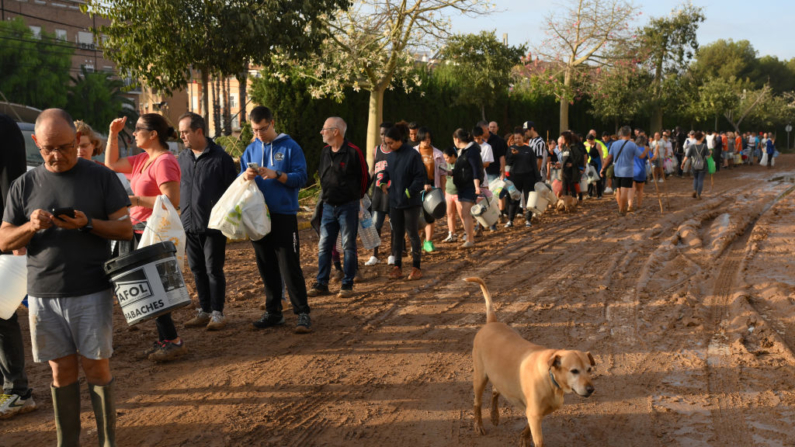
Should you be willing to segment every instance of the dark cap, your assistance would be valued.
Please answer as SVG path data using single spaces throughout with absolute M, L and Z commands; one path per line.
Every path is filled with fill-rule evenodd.
M 595 136 L 592 134 L 588 134 L 586 138 L 588 140 L 595 140 Z
M 532 121 L 525 121 L 523 124 L 523 128 L 524 130 L 528 130 L 532 128 L 535 128 L 535 123 Z

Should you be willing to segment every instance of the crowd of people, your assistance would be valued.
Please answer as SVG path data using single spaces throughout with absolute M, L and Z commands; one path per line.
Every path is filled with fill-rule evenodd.
M 372 148 L 374 164 L 368 166 L 366 153 L 346 138 L 347 124 L 341 117 L 328 117 L 320 131 L 325 145 L 320 151 L 318 175 L 322 191 L 312 220 L 318 233 L 318 274 L 308 289 L 300 261 L 298 192 L 309 179 L 304 151 L 289 135 L 277 132 L 272 110 L 258 105 L 249 116 L 254 137 L 237 164 L 222 148 L 206 136 L 207 126 L 202 116 L 188 112 L 179 118 L 177 131 L 159 114 L 142 114 L 134 126 L 135 143 L 142 153 L 120 158 L 117 137 L 126 124 L 126 117 L 112 121 L 105 149 L 91 127 L 59 109 L 44 110 L 36 121 L 33 138 L 45 163 L 25 174 L 24 137 L 11 119 L 0 115 L 3 149 L 0 252 L 27 256 L 31 338 L 34 362 L 49 362 L 53 378 L 51 389 L 59 446 L 78 445 L 80 429 L 79 368 L 85 372 L 101 445 L 115 446 L 115 381 L 111 373 L 113 289 L 102 267 L 107 260 L 135 251 L 159 196 L 178 206 L 186 238 L 187 260 L 195 281 L 199 307 L 185 326 L 215 331 L 226 327 L 225 235 L 207 227 L 212 209 L 238 176 L 257 185 L 269 210 L 271 233 L 251 243 L 265 292 L 265 312 L 253 325 L 257 330 L 285 325 L 283 303 L 289 297 L 296 318 L 294 332 L 302 334 L 313 332 L 308 297 L 330 294 L 330 281 L 340 280 L 339 298 L 350 298 L 363 269 L 380 264 L 385 243 L 375 247 L 363 268 L 359 266 L 357 243 L 364 207 L 379 238 L 388 216 L 391 229 L 388 279 L 422 279 L 422 257 L 439 249 L 435 243 L 460 244 L 460 249 L 471 249 L 483 231 L 509 230 L 523 220 L 524 227 L 532 227 L 535 212 L 528 203 L 530 194 L 542 186 L 564 201 L 577 202 L 614 193 L 621 215 L 641 209 L 645 182 L 664 182 L 672 176 L 693 175 L 694 198 L 701 198 L 705 173 L 753 162 L 774 166 L 776 136 L 675 130 L 659 132 L 650 137 L 641 130 L 622 126 L 617 135 L 564 131 L 556 139 L 545 141 L 533 121 L 526 121 L 501 138 L 498 123 L 482 121 L 470 129 L 459 128 L 451 135 L 439 135 L 419 123 L 385 122 L 380 125 L 380 144 Z M 0 417 L 8 417 L 36 408 L 25 374 L 21 332 L 16 315 L 0 322 L 0 364 L 4 378 Z M 169 312 L 155 318 L 158 337 L 144 354 L 152 361 L 167 362 L 186 355 L 187 346 Z M 447 213 L 437 222 L 427 216 L 422 201 L 435 190 L 442 190 Z M 498 204 L 500 218 L 486 226 L 473 217 L 473 209 L 483 201 Z M 180 137 L 185 148 L 177 156 L 169 150 L 168 139 Z M 412 267 L 406 276 L 402 260 L 410 254 Z M 444 219 L 448 233 L 437 230 Z M 104 164 L 92 159 L 104 153 Z

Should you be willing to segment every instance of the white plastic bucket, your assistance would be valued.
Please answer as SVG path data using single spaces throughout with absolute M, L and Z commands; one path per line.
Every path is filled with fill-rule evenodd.
M 471 214 L 479 223 L 485 227 L 489 227 L 496 224 L 499 219 L 500 212 L 499 210 L 498 201 L 492 198 L 484 197 L 482 201 L 474 205 L 471 210 Z
M 129 325 L 133 325 L 186 306 L 191 303 L 175 254 L 177 249 L 172 242 L 168 241 L 141 248 L 127 255 L 112 259 L 105 264 L 105 271 L 111 278 L 119 304 Z
M 27 293 L 27 256 L 0 255 L 0 284 L 3 284 L 0 288 L 0 318 L 5 319 L 11 318 L 19 306 Z
M 549 201 L 537 192 L 534 191 L 529 193 L 528 197 L 527 208 L 536 215 L 542 215 L 547 208 Z

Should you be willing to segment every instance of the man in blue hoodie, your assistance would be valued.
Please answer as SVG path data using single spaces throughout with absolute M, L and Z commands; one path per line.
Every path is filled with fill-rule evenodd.
M 299 189 L 307 182 L 307 169 L 304 154 L 300 146 L 286 134 L 279 134 L 275 131 L 273 114 L 267 107 L 259 106 L 253 109 L 249 116 L 255 139 L 246 149 L 240 160 L 242 174 L 246 180 L 255 179 L 268 207 L 272 231 L 262 239 L 252 242 L 259 271 L 265 285 L 266 299 L 266 311 L 259 320 L 252 324 L 257 328 L 268 328 L 283 325 L 285 321 L 282 312 L 282 277 L 286 283 L 294 313 L 299 315 L 295 333 L 311 333 L 310 309 L 308 305 L 306 285 L 300 263 L 300 249 L 297 219 Z

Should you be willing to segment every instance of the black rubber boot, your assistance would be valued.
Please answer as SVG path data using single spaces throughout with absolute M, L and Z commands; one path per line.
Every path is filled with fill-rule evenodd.
M 51 386 L 57 435 L 57 447 L 79 447 L 79 440 L 81 428 L 80 415 L 80 391 L 79 382 L 62 387 Z
M 116 447 L 115 439 L 116 417 L 114 386 L 115 378 L 111 382 L 104 386 L 88 384 L 89 392 L 97 424 L 98 441 L 100 447 Z

